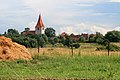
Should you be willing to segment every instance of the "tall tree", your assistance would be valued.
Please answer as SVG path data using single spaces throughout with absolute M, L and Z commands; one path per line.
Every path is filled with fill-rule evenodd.
M 85 39 L 82 35 L 79 39 L 79 42 L 83 42 L 81 43 L 85 42 Z
M 8 34 L 13 35 L 15 35 L 13 34 L 18 35 L 19 34 L 18 30 L 14 29 L 8 29 L 7 34 L 10 35 Z
M 96 32 L 96 35 L 94 39 L 96 43 L 101 44 L 102 45 L 104 41 L 104 37 L 100 32 Z
M 120 42 L 120 31 L 109 31 L 109 33 L 108 31 L 106 35 L 105 33 L 105 38 L 109 40 L 111 42 Z
M 46 33 L 47 37 L 55 37 L 56 33 L 55 35 L 55 30 L 52 28 L 46 28 L 45 31 L 45 35 Z
M 94 34 L 90 34 L 89 38 L 89 42 L 92 43 L 94 42 Z

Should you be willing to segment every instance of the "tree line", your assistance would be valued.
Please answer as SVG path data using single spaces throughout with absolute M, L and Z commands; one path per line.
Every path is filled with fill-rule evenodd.
M 12 39 L 12 41 L 16 42 L 29 48 L 36 48 L 38 44 L 41 47 L 45 47 L 50 45 L 55 46 L 63 47 L 64 46 L 68 47 L 75 46 L 73 47 L 77 48 L 81 45 L 78 43 L 97 43 L 101 45 L 108 45 L 109 42 L 120 42 L 120 31 L 110 31 L 105 34 L 105 36 L 103 36 L 100 32 L 96 32 L 95 37 L 93 34 L 89 35 L 89 39 L 86 41 L 84 37 L 80 36 L 79 39 L 80 40 L 73 40 L 69 35 L 67 36 L 62 37 L 58 36 L 56 36 L 56 32 L 55 29 L 54 29 L 50 27 L 51 28 L 46 28 L 45 30 L 45 34 L 33 35 L 25 35 L 19 34 L 18 30 L 14 29 L 9 29 L 3 34 L 1 35 L 8 37 Z

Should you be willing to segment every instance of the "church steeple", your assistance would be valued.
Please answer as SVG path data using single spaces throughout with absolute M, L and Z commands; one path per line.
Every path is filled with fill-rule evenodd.
M 42 19 L 41 14 L 39 14 L 39 18 L 37 23 L 35 27 L 35 34 L 43 34 L 44 26 Z

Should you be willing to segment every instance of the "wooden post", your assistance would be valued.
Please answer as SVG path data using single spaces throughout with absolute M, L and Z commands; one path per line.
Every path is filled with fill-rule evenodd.
M 39 52 L 39 41 L 37 39 L 38 47 L 38 54 Z
M 73 45 L 71 46 L 72 52 L 72 58 L 74 56 Z
M 108 42 L 108 57 L 110 54 L 110 42 Z
M 81 56 L 81 46 L 79 49 L 79 56 Z

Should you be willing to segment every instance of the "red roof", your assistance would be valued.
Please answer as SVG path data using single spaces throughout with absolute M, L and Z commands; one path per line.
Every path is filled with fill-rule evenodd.
M 36 26 L 34 27 L 36 28 L 40 28 L 44 29 L 44 24 L 43 24 L 41 15 L 39 15 L 39 18 Z
M 35 35 L 35 31 L 24 31 L 20 33 L 26 35 L 32 34 L 30 35 Z

